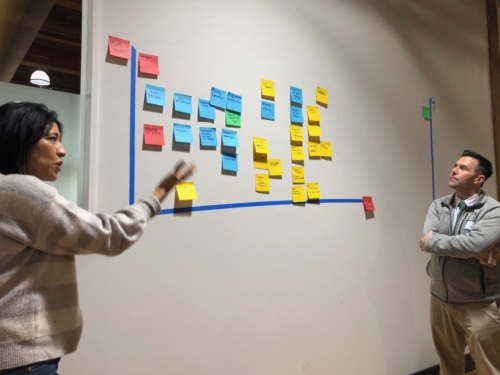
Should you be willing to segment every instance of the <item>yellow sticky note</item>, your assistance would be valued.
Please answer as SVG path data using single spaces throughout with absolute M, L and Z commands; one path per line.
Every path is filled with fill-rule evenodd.
M 323 104 L 328 105 L 328 90 L 325 89 L 320 87 L 317 87 L 316 92 L 316 102 L 319 103 Z
M 255 188 L 257 192 L 268 192 L 270 191 L 269 176 L 266 174 L 256 174 L 255 177 Z
M 301 161 L 305 160 L 304 151 L 303 146 L 296 146 L 292 145 L 291 148 L 291 155 L 292 161 Z
M 314 125 L 308 125 L 308 135 L 311 137 L 320 137 L 322 133 L 321 134 L 321 130 L 320 126 Z
M 269 166 L 267 156 L 267 154 L 258 154 L 254 153 L 254 168 L 268 170 Z
M 303 130 L 301 126 L 293 125 L 291 125 L 290 128 L 290 137 L 291 141 L 300 142 L 304 141 L 303 140 Z
M 275 98 L 275 92 L 274 81 L 265 79 L 261 79 L 261 95 L 265 97 Z
M 278 176 L 282 176 L 283 172 L 282 173 L 282 168 L 281 159 L 268 159 L 269 171 L 269 176 L 275 177 Z
M 198 198 L 196 190 L 193 182 L 183 182 L 176 184 L 176 190 L 179 200 L 183 201 L 188 200 L 197 200 Z
M 254 137 L 253 140 L 254 147 L 255 153 L 260 154 L 269 154 L 269 150 L 267 142 L 268 141 L 264 138 L 260 138 Z
M 308 144 L 308 148 L 309 156 L 312 157 L 321 157 L 321 143 L 319 142 L 315 142 L 309 141 Z
M 308 121 L 313 122 L 320 122 L 321 120 L 319 109 L 317 106 L 307 106 L 307 109 Z
M 298 166 L 292 166 L 292 182 L 295 184 L 304 184 L 305 182 L 305 178 L 304 167 Z
M 301 203 L 306 201 L 306 197 L 304 189 L 304 186 L 292 186 L 292 199 L 293 203 Z
M 331 142 L 322 141 L 320 142 L 321 146 L 321 157 L 330 158 L 332 157 L 333 153 L 332 154 Z
M 307 195 L 308 199 L 312 200 L 316 199 L 320 199 L 321 196 L 319 188 L 318 183 L 314 182 L 316 183 L 308 183 L 306 184 L 307 188 Z

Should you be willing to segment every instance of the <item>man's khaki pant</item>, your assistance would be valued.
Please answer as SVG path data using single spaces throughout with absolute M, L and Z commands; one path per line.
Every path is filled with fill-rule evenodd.
M 465 368 L 464 351 L 467 346 L 476 365 L 477 375 L 500 375 L 500 317 L 497 302 L 487 302 L 452 304 L 446 303 L 437 297 L 431 296 L 431 327 L 435 347 L 440 360 L 440 375 L 464 375 Z

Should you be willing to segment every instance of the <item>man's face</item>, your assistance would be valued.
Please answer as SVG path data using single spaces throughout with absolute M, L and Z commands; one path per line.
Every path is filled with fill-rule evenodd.
M 477 160 L 471 157 L 466 156 L 460 158 L 455 164 L 454 168 L 452 169 L 449 181 L 449 186 L 454 189 L 458 191 L 464 191 L 473 190 L 481 187 L 484 180 L 484 175 L 476 175 L 476 169 L 478 162 Z

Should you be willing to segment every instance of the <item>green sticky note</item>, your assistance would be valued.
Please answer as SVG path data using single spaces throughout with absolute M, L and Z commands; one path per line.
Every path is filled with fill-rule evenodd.
M 225 112 L 226 116 L 226 125 L 228 126 L 241 127 L 241 118 L 240 114 L 226 110 Z
M 427 106 L 423 106 L 422 108 L 423 114 L 423 118 L 426 120 L 430 120 L 431 118 L 431 112 L 429 107 Z

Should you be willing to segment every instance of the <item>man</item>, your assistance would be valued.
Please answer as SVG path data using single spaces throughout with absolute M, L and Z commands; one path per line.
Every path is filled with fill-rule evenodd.
M 455 164 L 449 180 L 449 185 L 456 193 L 436 200 L 430 206 L 424 225 L 425 236 L 420 240 L 420 248 L 424 251 L 431 253 L 431 259 L 427 266 L 427 272 L 431 280 L 431 327 L 434 344 L 440 360 L 440 375 L 464 375 L 464 350 L 468 346 L 479 375 L 500 375 L 500 319 L 498 307 L 500 300 L 500 266 L 494 266 L 499 256 L 499 251 L 495 249 L 490 251 L 500 240 L 500 204 L 482 191 L 483 184 L 493 173 L 491 162 L 482 156 L 467 149 Z

